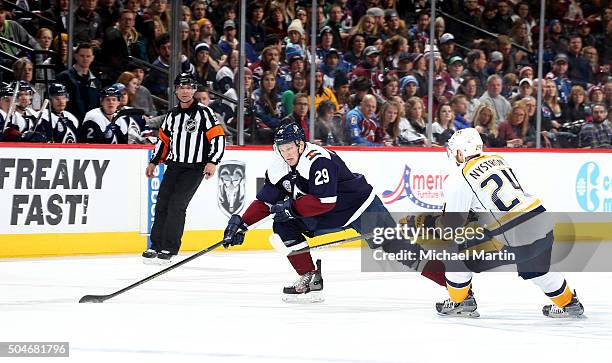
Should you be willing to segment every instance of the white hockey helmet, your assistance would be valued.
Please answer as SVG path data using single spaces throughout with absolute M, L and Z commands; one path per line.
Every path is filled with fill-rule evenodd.
M 447 154 L 449 158 L 459 164 L 463 164 L 470 157 L 480 155 L 483 151 L 483 143 L 479 132 L 474 128 L 465 128 L 454 133 L 447 143 Z

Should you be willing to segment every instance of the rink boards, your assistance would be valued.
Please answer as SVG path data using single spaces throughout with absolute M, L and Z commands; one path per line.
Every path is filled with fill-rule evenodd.
M 152 180 L 145 178 L 144 171 L 152 149 L 145 146 L 84 146 L 0 143 L 0 257 L 55 256 L 83 254 L 126 253 L 141 252 L 147 245 L 147 233 L 153 220 L 156 198 L 163 173 L 163 165 Z M 561 150 L 545 152 L 530 150 L 510 151 L 501 152 L 513 167 L 515 174 L 525 190 L 540 197 L 548 211 L 569 212 L 612 212 L 612 153 L 598 150 Z M 392 149 L 366 148 L 335 148 L 351 169 L 364 175 L 391 212 L 417 212 L 440 211 L 443 203 L 443 187 L 449 172 L 454 166 L 449 162 L 443 149 L 396 148 Z M 269 147 L 229 147 L 213 179 L 202 183 L 188 210 L 182 249 L 186 251 L 201 249 L 218 241 L 230 215 L 243 212 L 256 195 L 273 152 Z M 612 229 L 601 223 L 578 223 L 575 228 L 582 240 L 612 240 Z M 272 226 L 268 223 L 248 234 L 245 244 L 235 249 L 269 249 L 268 237 Z M 556 231 L 562 240 L 565 226 L 559 225 Z M 340 236 L 353 236 L 355 232 L 341 232 Z M 337 234 L 316 242 L 324 242 L 336 238 Z

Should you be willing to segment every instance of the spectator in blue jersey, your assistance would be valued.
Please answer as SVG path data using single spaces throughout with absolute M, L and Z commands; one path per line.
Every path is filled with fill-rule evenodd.
M 320 260 L 314 263 L 305 238 L 352 228 L 362 235 L 372 233 L 378 227 L 395 227 L 396 223 L 363 175 L 353 173 L 337 154 L 317 145 L 307 142 L 301 127 L 295 123 L 282 126 L 274 135 L 275 153 L 273 160 L 265 175 L 265 181 L 256 198 L 242 215 L 232 215 L 224 233 L 224 246 L 241 245 L 244 241 L 244 234 L 248 227 L 274 213 L 273 235 L 271 240 L 286 252 L 289 262 L 300 277 L 295 283 L 283 289 L 283 300 L 287 302 L 313 302 L 322 301 L 323 280 Z M 401 238 L 391 238 L 383 241 L 367 240 L 372 249 L 380 248 L 387 252 L 420 254 L 421 247 Z M 401 263 L 414 270 L 423 271 L 422 275 L 442 285 L 446 284 L 442 274 L 444 269 L 440 262 L 429 262 L 418 258 L 414 260 L 406 260 Z
M 339 72 L 346 74 L 349 68 L 347 64 L 341 59 L 340 52 L 334 48 L 332 48 L 325 54 L 323 63 L 320 65 L 320 69 L 324 75 L 324 86 L 332 89 L 335 76 Z
M 351 110 L 346 116 L 347 123 L 350 130 L 351 141 L 353 145 L 368 146 L 391 146 L 393 142 L 384 142 L 385 132 L 381 127 L 377 119 L 376 110 L 377 104 L 376 97 L 368 94 L 364 96 L 361 101 L 360 105 Z

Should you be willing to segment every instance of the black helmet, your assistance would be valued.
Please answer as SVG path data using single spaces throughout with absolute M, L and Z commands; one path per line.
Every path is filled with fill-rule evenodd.
M 195 88 L 196 82 L 192 74 L 190 73 L 184 72 L 179 74 L 178 74 L 175 79 L 174 84 L 176 86 L 185 85 L 189 85 Z
M 19 83 L 19 92 L 28 92 L 31 94 L 35 93 L 34 92 L 34 90 L 32 86 L 29 82 L 25 81 L 18 81 Z M 11 84 L 11 88 L 15 89 L 16 84 L 17 83 L 13 82 Z
M 51 83 L 49 87 L 49 94 L 51 97 L 56 96 L 68 96 L 68 92 L 66 86 L 60 83 Z
M 301 126 L 294 122 L 292 122 L 285 124 L 281 125 L 276 131 L 274 137 L 274 144 L 278 146 L 292 142 L 298 143 L 300 141 L 306 141 L 305 135 L 304 131 Z
M 116 88 L 111 86 L 103 89 L 100 93 L 100 99 L 104 99 L 106 97 L 115 97 L 119 100 L 121 97 L 122 96 L 120 91 Z
M 14 93 L 14 89 L 12 87 L 8 86 L 3 86 L 5 87 L 0 88 L 0 97 L 12 97 Z

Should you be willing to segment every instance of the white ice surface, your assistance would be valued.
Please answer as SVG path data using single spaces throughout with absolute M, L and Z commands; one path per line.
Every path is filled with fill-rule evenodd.
M 70 358 L 24 358 L 14 359 L 0 358 L 0 362 L 165 362 L 520 362 L 612 362 L 612 273 L 568 273 L 566 277 L 571 287 L 576 289 L 585 306 L 586 319 L 556 320 L 542 317 L 541 306 L 549 302 L 537 287 L 511 273 L 491 273 L 474 276 L 474 288 L 481 315 L 479 319 L 440 318 L 434 312 L 434 303 L 447 297 L 444 289 L 413 273 L 360 273 L 359 249 L 316 251 L 316 257 L 323 257 L 325 303 L 305 305 L 286 304 L 281 301 L 281 288 L 296 278 L 285 258 L 273 252 L 211 253 L 102 304 L 77 304 L 78 299 L 85 294 L 108 294 L 157 271 L 160 267 L 143 265 L 138 256 L 119 256 L 0 260 L 0 341 L 70 341 Z

